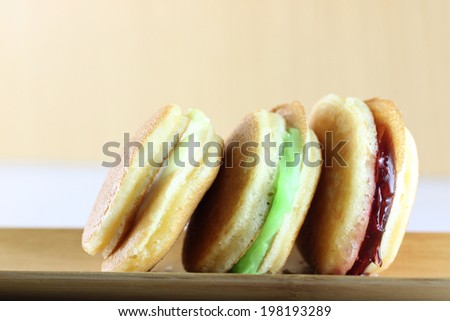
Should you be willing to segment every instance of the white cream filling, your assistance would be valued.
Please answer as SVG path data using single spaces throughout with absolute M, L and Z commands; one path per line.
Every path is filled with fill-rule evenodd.
M 159 246 L 165 246 L 157 240 L 151 240 L 166 212 L 173 202 L 172 195 L 176 195 L 179 188 L 188 178 L 196 164 L 189 163 L 189 154 L 188 147 L 184 146 L 180 147 L 178 143 L 172 151 L 165 166 L 161 170 L 147 194 L 138 211 L 137 220 L 144 220 L 147 227 L 145 231 L 146 235 L 128 254 L 129 257 L 147 255 L 146 250 L 151 242 L 153 250 L 159 250 Z M 195 109 L 190 109 L 186 115 L 190 120 L 187 127 L 179 142 L 188 142 L 189 136 L 194 135 L 193 142 L 199 142 L 200 146 L 195 147 L 193 151 L 193 159 L 198 165 L 202 164 L 203 151 L 203 147 L 206 142 L 212 128 L 210 120 L 200 111 Z M 179 161 L 178 165 L 175 161 L 176 156 Z M 180 163 L 185 165 L 180 167 Z
M 179 160 L 187 166 L 190 166 L 188 162 L 188 148 L 179 148 L 178 144 L 174 147 L 166 161 L 163 159 L 168 156 L 161 153 L 156 153 L 154 155 L 148 155 L 149 151 L 149 144 L 155 143 L 148 140 L 143 143 L 141 152 L 143 152 L 146 158 L 144 169 L 139 162 L 139 157 L 134 158 L 127 170 L 127 179 L 123 181 L 120 191 L 117 195 L 111 213 L 108 217 L 122 217 L 117 213 L 133 206 L 131 203 L 134 200 L 129 196 L 142 194 L 148 187 L 149 179 L 144 177 L 149 172 L 145 170 L 151 166 L 148 162 L 149 156 L 153 159 L 153 161 L 159 163 L 163 162 L 163 166 L 159 171 L 152 185 L 151 189 L 157 184 L 162 177 L 166 177 L 171 174 L 179 168 L 174 162 L 174 151 L 178 149 Z M 184 132 L 181 136 L 180 141 L 187 142 L 189 136 L 194 133 L 194 141 L 198 142 L 200 136 L 204 136 L 210 126 L 210 121 L 201 111 L 194 109 L 189 110 L 185 115 L 182 114 L 180 108 L 176 107 L 173 117 L 187 117 L 189 122 Z M 115 234 L 111 240 L 105 247 L 103 254 L 104 257 L 111 252 L 118 242 L 118 238 L 122 236 L 122 232 Z M 123 221 L 116 223 L 118 228 L 114 230 L 124 231 L 126 221 Z M 160 134 L 156 131 L 161 131 L 162 129 L 157 128 L 154 136 L 161 136 L 165 133 Z M 196 147 L 194 155 L 197 156 L 200 148 Z

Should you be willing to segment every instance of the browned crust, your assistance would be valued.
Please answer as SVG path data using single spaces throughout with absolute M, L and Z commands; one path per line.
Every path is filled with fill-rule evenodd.
M 144 190 L 136 196 L 132 206 L 124 216 L 122 220 L 123 224 L 117 232 L 113 240 L 107 240 L 116 244 L 106 244 L 101 247 L 95 246 L 93 247 L 89 244 L 94 235 L 102 234 L 102 229 L 107 228 L 102 225 L 112 207 L 119 191 L 128 173 L 129 168 L 124 166 L 124 154 L 122 150 L 122 162 L 117 166 L 110 170 L 100 191 L 95 202 L 82 236 L 82 244 L 85 251 L 92 255 L 104 250 L 106 246 L 110 247 L 109 251 L 112 251 L 116 245 L 120 242 L 123 235 L 128 231 L 133 220 L 136 211 L 146 191 Z M 177 106 L 169 105 L 157 111 L 139 130 L 133 140 L 143 144 L 147 139 L 165 119 L 169 118 L 173 110 Z M 160 169 L 151 165 L 148 169 L 148 174 L 150 186 Z M 134 146 L 130 150 L 129 164 L 136 160 L 139 154 L 139 148 Z M 182 134 L 186 126 L 178 131 Z
M 299 247 L 305 259 L 318 273 L 327 274 L 345 274 L 351 267 L 355 261 L 367 227 L 375 186 L 374 177 L 377 143 L 375 124 L 369 108 L 361 101 L 357 99 L 342 99 L 334 95 L 325 96 L 315 107 L 311 119 L 310 125 L 317 135 L 320 142 L 328 152 L 338 141 L 347 141 L 340 154 L 347 163 L 349 167 L 342 166 L 335 162 L 331 164 L 324 164 L 318 186 L 308 214 L 299 236 Z M 326 132 L 333 132 L 333 145 L 326 144 Z
M 202 271 L 204 262 L 217 244 L 237 223 L 235 220 L 234 214 L 237 210 L 246 200 L 242 198 L 243 191 L 248 189 L 248 187 L 254 178 L 254 171 L 250 168 L 246 168 L 236 165 L 245 159 L 238 149 L 233 149 L 231 143 L 236 142 L 259 141 L 258 130 L 259 124 L 255 113 L 246 116 L 242 122 L 226 141 L 224 159 L 229 161 L 232 158 L 232 166 L 226 168 L 227 162 L 226 160 L 221 167 L 218 175 L 211 188 L 206 194 L 189 223 L 184 242 L 183 251 L 183 264 L 186 270 L 194 272 Z M 221 270 L 217 266 L 216 270 Z
M 229 168 L 222 167 L 215 182 L 204 198 L 189 224 L 183 250 L 183 263 L 187 271 L 198 272 L 227 272 L 247 250 L 251 243 L 241 243 L 241 239 L 232 241 L 232 245 L 220 255 L 214 254 L 218 245 L 228 240 L 230 232 L 243 226 L 247 228 L 247 234 L 244 238 L 255 240 L 260 229 L 265 221 L 265 217 L 247 217 L 245 221 L 236 214 L 244 202 L 250 202 L 246 197 L 249 193 L 256 174 L 254 168 L 244 168 L 235 165 L 244 159 L 238 151 L 232 151 L 229 144 L 234 141 L 244 142 L 249 141 L 261 142 L 262 138 L 259 133 L 262 125 L 256 113 L 248 115 L 227 141 L 225 159 L 232 157 L 233 161 L 233 167 Z M 286 243 L 286 248 L 276 254 L 271 254 L 261 266 L 266 266 L 260 273 L 270 272 L 275 273 L 282 267 L 289 254 L 296 236 L 303 222 L 307 207 L 301 214 L 297 203 L 294 212 L 286 222 L 290 223 L 290 228 L 284 228 L 286 234 L 292 234 L 292 237 L 278 235 L 277 237 L 293 241 Z M 308 129 L 304 109 L 299 102 L 277 106 L 270 111 L 283 117 L 287 127 L 298 128 L 304 140 L 308 135 Z M 212 264 L 210 259 L 213 255 L 215 260 Z M 263 197 L 259 203 L 266 202 Z M 271 207 L 267 206 L 266 214 Z M 280 262 L 272 262 L 276 259 Z M 305 202 L 309 205 L 309 201 Z
M 365 236 L 366 229 L 362 225 L 356 229 L 351 226 L 346 226 L 342 221 L 346 219 L 350 210 L 339 207 L 353 203 L 354 199 L 349 197 L 349 184 L 352 180 L 345 177 L 353 174 L 354 169 L 348 167 L 349 175 L 343 175 L 345 169 L 339 168 L 325 168 L 309 214 L 299 239 L 299 245 L 306 260 L 315 268 L 316 272 L 331 274 L 345 274 L 352 265 L 361 243 L 361 237 Z M 365 101 L 371 113 L 376 127 L 377 137 L 382 134 L 388 135 L 392 143 L 391 147 L 393 153 L 397 179 L 405 164 L 405 129 L 399 109 L 392 101 L 375 98 Z M 314 112 L 312 126 L 320 136 L 319 140 L 323 140 L 322 133 L 327 130 L 338 132 L 342 130 L 337 124 L 337 119 L 343 116 L 339 108 L 333 110 L 330 108 L 324 112 Z M 347 138 L 355 140 L 354 130 L 351 126 L 363 126 L 362 122 L 358 123 L 350 121 L 352 115 L 348 115 L 349 120 L 343 122 L 339 125 L 349 132 Z M 373 184 L 368 184 L 361 178 L 357 177 L 360 185 L 360 189 L 367 188 L 368 194 Z M 338 238 L 336 231 L 340 224 L 349 230 L 344 237 L 342 232 Z M 354 153 L 360 153 L 362 158 L 364 154 L 364 146 L 360 146 L 360 151 L 354 150 Z M 404 221 L 408 218 L 398 218 L 399 225 L 405 227 Z M 339 177 L 340 186 L 336 189 L 336 177 Z M 350 190 L 357 190 L 359 186 L 352 186 Z M 392 211 L 398 210 L 399 206 L 393 206 Z M 395 195 L 405 192 L 398 189 Z M 388 219 L 388 227 L 393 226 Z M 371 265 L 371 272 L 375 269 Z M 391 231 L 386 231 L 387 236 Z M 360 135 L 356 139 L 361 139 Z M 396 202 L 400 198 L 396 197 Z M 339 220 L 335 219 L 339 216 Z
M 192 214 L 198 205 L 200 201 L 213 182 L 219 170 L 219 166 L 210 167 L 203 163 L 198 167 L 193 167 L 190 173 L 179 187 L 176 193 L 164 196 L 165 189 L 152 191 L 151 200 L 162 200 L 161 197 L 170 198 L 170 204 L 161 220 L 158 222 L 152 222 L 152 212 L 146 213 L 144 217 L 139 218 L 124 241 L 104 262 L 102 266 L 102 271 L 148 271 L 162 259 L 173 246 L 175 242 L 183 230 Z M 150 236 L 148 241 L 146 241 L 149 227 L 153 224 L 158 224 L 157 228 L 154 233 Z M 222 138 L 215 136 L 213 141 L 223 144 Z M 156 204 L 150 204 L 154 208 Z M 156 208 L 160 204 L 158 201 Z
M 382 132 L 382 130 L 386 130 L 392 141 L 392 149 L 394 156 L 395 167 L 397 172 L 400 171 L 404 163 L 405 147 L 405 132 L 404 125 L 400 111 L 393 101 L 376 98 L 365 101 L 372 113 L 374 118 L 378 133 Z
M 305 139 L 308 135 L 308 128 L 306 116 L 305 111 L 303 105 L 296 101 L 295 101 L 290 104 L 283 104 L 276 107 L 270 111 L 280 114 L 285 119 L 286 123 L 286 127 L 291 128 L 296 128 L 300 131 L 301 137 Z

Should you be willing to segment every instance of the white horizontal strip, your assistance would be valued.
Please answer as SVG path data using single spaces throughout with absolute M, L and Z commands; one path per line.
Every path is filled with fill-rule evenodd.
M 79 228 L 83 227 L 108 170 L 99 165 L 87 164 L 40 164 L 4 162 L 0 163 L 0 227 L 48 227 Z M 420 177 L 416 200 L 408 227 L 408 231 L 439 232 L 450 232 L 450 178 Z

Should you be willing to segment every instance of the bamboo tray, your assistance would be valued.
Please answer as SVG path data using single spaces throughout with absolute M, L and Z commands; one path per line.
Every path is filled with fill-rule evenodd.
M 0 299 L 136 300 L 290 300 L 450 300 L 450 234 L 436 233 L 413 233 L 407 234 L 396 260 L 389 270 L 376 277 L 326 276 L 307 274 L 308 269 L 296 251 L 292 252 L 283 274 L 271 275 L 199 274 L 184 272 L 180 263 L 181 238 L 164 260 L 160 262 L 153 272 L 145 273 L 100 273 L 101 257 L 89 257 L 80 248 L 81 230 L 45 229 L 0 229 Z

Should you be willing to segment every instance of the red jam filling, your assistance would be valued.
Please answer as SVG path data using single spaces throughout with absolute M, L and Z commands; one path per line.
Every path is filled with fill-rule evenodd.
M 388 134 L 385 130 L 381 130 L 378 134 L 378 147 L 377 160 L 375 168 L 375 177 L 376 187 L 366 234 L 359 251 L 358 256 L 352 267 L 347 273 L 347 275 L 362 275 L 371 262 L 378 266 L 382 266 L 382 259 L 380 256 L 380 247 L 381 241 L 392 206 L 393 199 L 395 191 L 395 170 L 394 161 L 392 153 L 392 143 Z

